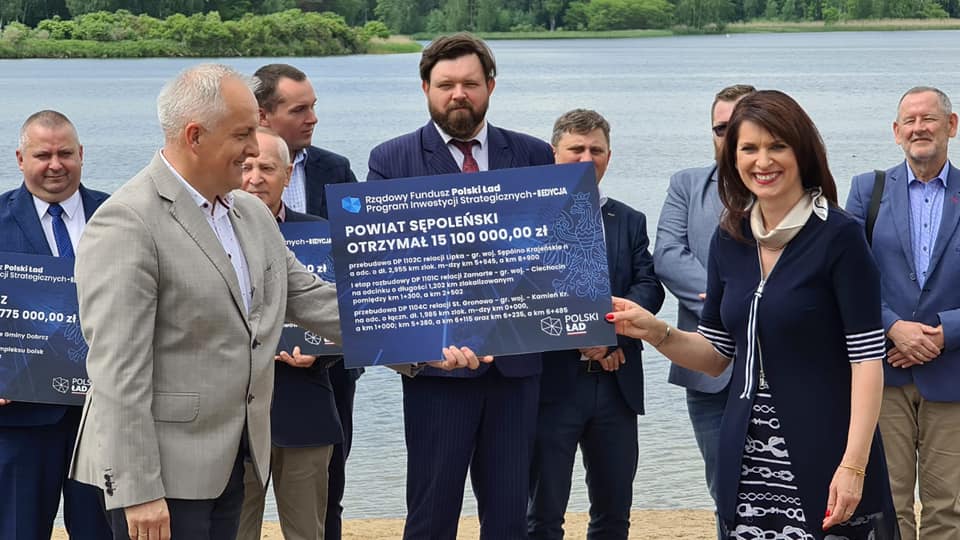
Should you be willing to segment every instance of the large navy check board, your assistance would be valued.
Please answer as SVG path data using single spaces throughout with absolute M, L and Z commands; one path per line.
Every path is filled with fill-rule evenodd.
M 603 318 L 611 308 L 610 285 L 598 194 L 592 163 L 578 163 L 326 186 L 345 362 L 347 367 L 418 362 L 440 359 L 443 346 L 467 346 L 479 354 L 495 356 L 616 344 L 614 329 Z
M 16 401 L 57 404 L 81 405 L 89 386 L 85 365 L 88 348 L 83 338 L 79 323 L 77 293 L 73 273 L 75 259 L 13 253 L 0 253 L 0 397 Z
M 306 268 L 328 282 L 334 282 L 334 269 L 331 251 L 330 228 L 326 220 L 314 221 L 288 222 L 279 224 L 287 246 Z M 302 354 L 321 356 L 341 355 L 341 347 L 330 340 L 312 333 L 291 323 L 285 323 L 277 350 L 292 353 L 294 347 L 299 345 Z

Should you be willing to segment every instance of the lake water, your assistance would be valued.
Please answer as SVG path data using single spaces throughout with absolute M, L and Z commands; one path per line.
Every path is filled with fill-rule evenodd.
M 891 166 L 903 158 L 893 140 L 891 126 L 900 94 L 909 87 L 922 84 L 939 87 L 960 101 L 960 31 L 919 32 L 698 36 L 648 39 L 491 42 L 500 70 L 488 117 L 493 124 L 548 138 L 555 118 L 569 108 L 584 107 L 598 110 L 611 122 L 613 158 L 603 184 L 607 193 L 646 213 L 652 237 L 669 178 L 677 169 L 708 164 L 712 158 L 708 111 L 715 91 L 731 83 L 744 83 L 787 91 L 801 103 L 819 127 L 826 142 L 843 201 L 854 173 Z M 76 124 L 85 147 L 84 182 L 90 187 L 112 191 L 147 163 L 162 141 L 155 113 L 155 98 L 164 81 L 196 60 L 156 59 L 148 60 L 0 60 L 0 154 L 8 166 L 0 168 L 0 191 L 16 187 L 21 181 L 14 154 L 19 126 L 29 114 L 44 107 L 64 111 Z M 266 62 L 289 61 L 308 73 L 317 91 L 319 123 L 313 142 L 349 157 L 359 178 L 366 174 L 366 155 L 375 144 L 418 127 L 428 120 L 417 74 L 418 54 L 407 55 L 293 59 L 225 59 L 228 63 L 249 74 Z M 709 508 L 700 461 L 686 415 L 683 390 L 666 383 L 667 360 L 649 351 L 645 358 L 647 415 L 639 419 L 640 463 L 634 489 L 635 508 Z M 404 454 L 399 375 L 376 367 L 360 378 L 356 400 L 354 449 L 348 464 L 348 484 L 344 503 L 347 518 L 403 516 Z M 577 470 L 569 510 L 584 511 L 587 506 L 582 470 Z M 670 295 L 660 315 L 675 320 L 676 304 Z M 467 494 L 463 513 L 476 514 L 472 496 Z M 956 164 L 960 156 L 956 142 L 951 153 Z M 276 515 L 271 501 L 268 518 Z

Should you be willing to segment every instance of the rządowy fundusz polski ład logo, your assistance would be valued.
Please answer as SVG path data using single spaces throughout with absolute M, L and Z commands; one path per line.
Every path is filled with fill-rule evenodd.
M 562 320 L 555 317 L 545 317 L 540 320 L 540 328 L 545 334 L 556 337 L 562 336 L 565 332 L 567 336 L 584 335 L 587 333 L 588 323 L 600 321 L 600 314 L 596 312 L 587 312 L 585 313 L 577 313 L 564 315 Z

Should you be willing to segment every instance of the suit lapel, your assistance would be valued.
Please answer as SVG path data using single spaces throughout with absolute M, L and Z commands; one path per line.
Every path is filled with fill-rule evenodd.
M 941 221 L 928 269 L 928 277 L 937 268 L 937 264 L 948 246 L 957 228 L 960 215 L 960 171 L 951 165 L 948 172 L 947 187 L 944 193 L 943 207 Z
M 616 254 L 620 252 L 621 237 L 621 233 L 619 225 L 620 221 L 617 218 L 615 205 L 608 199 L 607 203 L 600 209 L 602 217 L 604 228 L 605 241 L 607 249 L 608 272 L 610 276 L 615 275 Z
M 891 209 L 896 230 L 905 258 L 909 262 L 911 267 L 916 271 L 912 247 L 910 219 L 910 207 L 907 181 L 906 161 L 888 176 L 889 188 L 885 188 L 891 201 Z
M 170 202 L 170 214 L 198 246 L 227 284 L 239 313 L 250 327 L 235 271 L 215 233 L 203 213 L 177 177 L 173 175 L 157 153 L 151 165 L 152 176 L 160 196 Z
M 505 169 L 513 167 L 513 153 L 501 131 L 488 123 L 487 128 L 489 170 Z
M 448 174 L 461 172 L 449 150 L 437 130 L 432 121 L 421 129 L 421 134 L 422 146 L 425 153 L 425 161 L 431 175 L 438 174 Z
M 247 264 L 252 289 L 250 310 L 251 320 L 262 304 L 265 269 L 264 267 L 266 262 L 263 258 L 264 250 L 257 248 L 265 241 L 256 232 L 251 219 L 246 213 L 253 210 L 239 201 L 239 197 L 236 197 L 234 205 L 230 212 L 230 219 Z M 257 205 L 262 205 L 261 201 L 256 200 Z
M 79 190 L 81 197 L 82 205 L 86 221 L 90 220 L 95 212 L 105 199 L 104 198 L 96 197 L 82 185 L 80 185 Z
M 35 253 L 45 255 L 52 256 L 52 251 L 47 242 L 32 196 L 25 186 L 21 186 L 14 196 L 12 208 L 14 217 L 24 236 L 28 241 L 32 247 Z

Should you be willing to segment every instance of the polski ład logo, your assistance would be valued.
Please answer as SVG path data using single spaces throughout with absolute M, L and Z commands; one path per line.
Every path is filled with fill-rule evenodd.
M 545 317 L 540 320 L 540 327 L 543 332 L 549 335 L 556 337 L 561 336 L 563 327 L 562 322 L 560 319 L 552 317 Z
M 70 390 L 70 382 L 68 379 L 61 377 L 56 377 L 52 379 L 52 386 L 54 390 L 62 394 L 67 394 Z
M 344 197 L 341 202 L 342 207 L 345 211 L 356 214 L 360 213 L 362 207 L 360 198 L 355 197 Z
M 323 338 L 309 331 L 304 331 L 304 341 L 309 344 L 317 346 L 323 344 Z

